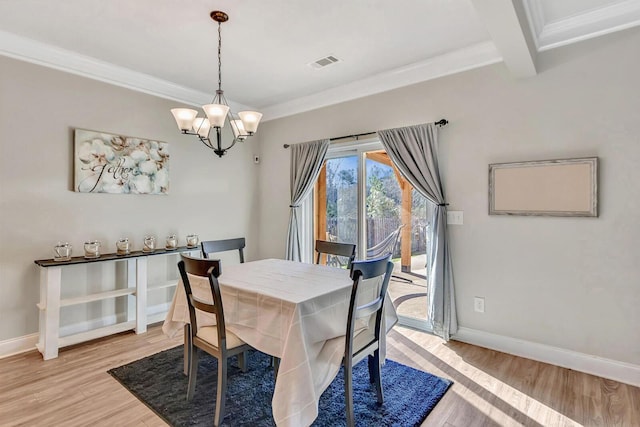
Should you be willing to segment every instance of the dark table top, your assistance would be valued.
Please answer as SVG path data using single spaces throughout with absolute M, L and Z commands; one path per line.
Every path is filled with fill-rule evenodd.
M 82 264 L 105 261 L 120 260 L 131 258 L 135 258 L 143 256 L 148 256 L 187 251 L 198 250 L 199 246 L 190 247 L 186 246 L 181 246 L 174 249 L 170 249 L 161 248 L 157 249 L 152 252 L 132 251 L 128 254 L 124 255 L 119 255 L 115 253 L 111 253 L 103 254 L 95 258 L 86 258 L 83 256 L 79 256 L 73 257 L 69 260 L 65 261 L 58 261 L 51 259 L 35 260 L 34 262 L 41 267 L 49 267 Z

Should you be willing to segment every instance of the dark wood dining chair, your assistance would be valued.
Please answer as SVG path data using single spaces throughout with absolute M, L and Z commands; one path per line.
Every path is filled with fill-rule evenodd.
M 209 254 L 213 253 L 222 252 L 233 250 L 239 250 L 239 258 L 241 263 L 244 263 L 244 249 L 246 245 L 245 238 L 232 238 L 234 239 L 217 240 L 201 241 L 201 248 L 204 258 L 209 258 Z
M 226 330 L 224 316 L 224 312 L 218 280 L 220 269 L 220 260 L 193 258 L 182 254 L 178 266 L 186 294 L 190 319 L 190 341 L 184 345 L 188 346 L 189 368 L 189 375 L 187 393 L 187 400 L 191 400 L 195 391 L 199 357 L 199 349 L 207 352 L 218 360 L 218 370 L 216 404 L 214 425 L 219 426 L 224 416 L 227 375 L 227 360 L 234 355 L 238 355 L 238 365 L 242 371 L 246 372 L 246 353 L 251 347 L 230 331 Z M 207 277 L 209 282 L 213 303 L 205 302 L 194 297 L 188 275 Z M 216 325 L 199 327 L 197 322 L 196 309 L 216 315 Z
M 368 356 L 368 362 L 370 382 L 375 384 L 377 395 L 377 403 L 382 404 L 384 399 L 381 379 L 380 356 L 380 340 L 383 317 L 385 297 L 393 268 L 393 264 L 390 260 L 390 254 L 381 257 L 368 260 L 354 261 L 351 268 L 351 277 L 353 281 L 347 323 L 345 347 L 345 353 L 343 358 L 347 427 L 355 426 L 353 403 L 353 366 Z M 362 305 L 358 305 L 360 296 L 366 288 L 376 286 L 372 295 L 376 296 Z M 358 319 L 368 320 L 370 327 L 372 319 L 376 319 L 374 329 L 366 328 L 356 328 Z
M 238 250 L 240 263 L 244 263 L 245 261 L 243 251 L 246 245 L 245 238 L 235 238 L 231 239 L 219 240 L 201 241 L 201 250 L 204 257 L 208 258 L 211 253 L 225 252 L 232 250 Z M 274 369 L 274 374 L 277 375 L 280 360 L 273 355 L 271 358 L 271 365 Z M 186 334 L 187 329 L 185 329 Z
M 316 240 L 315 245 L 315 250 L 317 253 L 316 260 L 316 264 L 319 264 L 323 253 L 327 255 L 327 265 L 343 268 L 345 266 L 350 269 L 351 264 L 355 258 L 356 246 L 355 244 L 342 243 L 320 240 Z M 346 264 L 339 259 L 338 257 L 343 257 L 347 258 Z

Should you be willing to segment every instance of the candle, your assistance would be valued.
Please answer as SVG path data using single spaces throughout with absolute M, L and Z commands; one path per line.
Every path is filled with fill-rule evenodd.
M 128 238 L 122 238 L 116 242 L 117 254 L 120 255 L 124 255 L 129 254 L 129 243 Z
M 155 247 L 155 237 L 153 236 L 146 236 L 144 239 L 144 246 L 143 251 L 146 252 L 150 252 L 154 251 Z
M 99 251 L 100 243 L 101 242 L 92 240 L 84 243 L 85 257 L 88 258 L 95 258 L 100 256 Z
M 59 261 L 65 261 L 70 259 L 71 252 L 72 248 L 70 244 L 66 242 L 64 243 L 59 242 L 54 248 L 54 260 Z
M 187 243 L 187 246 L 192 247 L 198 246 L 199 238 L 197 234 L 189 234 L 191 235 L 187 235 L 186 239 Z

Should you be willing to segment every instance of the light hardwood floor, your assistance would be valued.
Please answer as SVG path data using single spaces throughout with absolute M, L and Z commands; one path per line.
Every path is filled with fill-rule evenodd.
M 427 426 L 469 427 L 478 426 L 640 426 L 640 389 L 609 380 L 457 342 L 446 343 L 425 333 L 397 326 L 389 334 L 388 356 L 394 360 L 453 380 L 454 384 L 422 425 Z M 43 361 L 39 353 L 35 351 L 0 360 L 0 426 L 165 426 L 164 422 L 109 375 L 107 370 L 182 343 L 181 338 L 169 339 L 163 335 L 159 326 L 154 326 L 145 334 L 125 333 L 63 349 L 57 359 Z

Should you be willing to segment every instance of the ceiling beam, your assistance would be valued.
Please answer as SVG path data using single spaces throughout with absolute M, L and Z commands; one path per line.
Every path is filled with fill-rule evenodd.
M 501 54 L 504 62 L 513 75 L 518 78 L 536 76 L 536 48 L 525 12 L 522 0 L 473 0 L 474 7 L 483 21 L 498 50 Z

